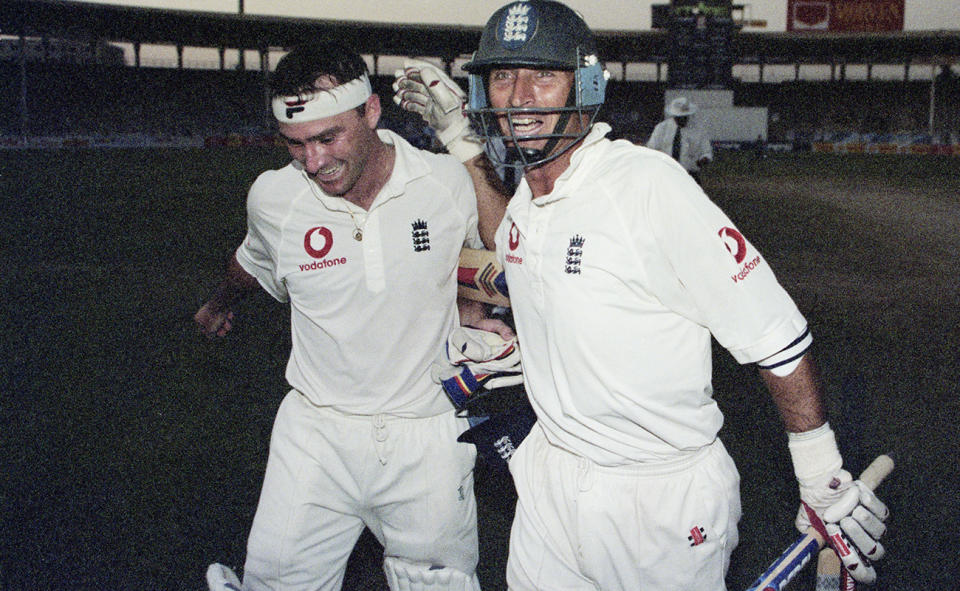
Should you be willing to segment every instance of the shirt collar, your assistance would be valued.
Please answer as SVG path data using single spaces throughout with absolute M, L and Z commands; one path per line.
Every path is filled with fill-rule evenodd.
M 583 160 L 592 153 L 597 145 L 612 129 L 608 123 L 599 122 L 595 124 L 579 146 L 575 148 L 570 160 L 570 164 L 556 180 L 553 189 L 549 194 L 533 199 L 529 186 L 525 178 L 521 180 L 515 193 L 508 204 L 507 211 L 524 233 L 530 205 L 542 206 L 571 196 L 577 180 L 575 176 Z
M 371 205 L 370 210 L 389 200 L 402 195 L 405 191 L 407 184 L 430 173 L 430 168 L 428 164 L 407 141 L 392 131 L 378 128 L 377 132 L 381 141 L 394 147 L 395 159 L 391 175 Z M 298 162 L 293 162 L 294 166 L 309 185 L 312 193 L 316 196 L 327 209 L 344 212 L 355 211 L 360 209 L 343 198 L 327 195 L 307 176 Z
M 571 156 L 569 165 L 554 182 L 553 190 L 548 194 L 531 200 L 538 205 L 541 205 L 565 198 L 570 194 L 568 184 L 572 182 L 582 162 L 598 143 L 611 131 L 611 127 L 607 123 L 599 122 L 594 124 L 579 146 L 575 148 Z M 525 179 L 520 183 L 526 193 L 527 199 L 530 199 L 529 188 Z

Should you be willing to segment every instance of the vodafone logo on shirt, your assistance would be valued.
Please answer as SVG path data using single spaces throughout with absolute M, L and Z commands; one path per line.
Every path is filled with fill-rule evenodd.
M 516 264 L 523 264 L 523 258 L 512 253 L 519 247 L 520 237 L 519 231 L 514 222 L 511 226 L 508 238 L 508 247 L 511 252 L 506 254 L 505 258 L 506 262 Z
M 735 283 L 745 280 L 751 271 L 757 267 L 762 262 L 760 256 L 756 256 L 751 260 L 744 263 L 747 256 L 747 245 L 744 237 L 737 229 L 730 227 L 723 227 L 718 233 L 727 249 L 733 256 L 736 262 L 743 265 L 737 274 L 731 275 L 731 279 Z
M 746 256 L 746 240 L 740 232 L 731 227 L 723 227 L 718 233 L 722 239 L 727 249 L 734 257 L 737 263 L 742 263 Z
M 309 229 L 304 236 L 304 248 L 307 254 L 313 258 L 317 259 L 321 259 L 328 254 L 333 244 L 333 239 L 331 231 L 327 228 L 322 226 Z
M 311 263 L 299 265 L 300 270 L 304 271 L 321 269 L 346 263 L 346 258 L 342 257 L 330 259 L 323 259 L 330 251 L 333 245 L 333 238 L 332 233 L 328 228 L 321 226 L 311 228 L 305 233 L 303 245 L 306 253 L 311 257 L 316 260 Z

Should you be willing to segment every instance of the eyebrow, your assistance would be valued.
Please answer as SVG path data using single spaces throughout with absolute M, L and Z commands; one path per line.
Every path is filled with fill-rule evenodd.
M 280 135 L 283 140 L 290 143 L 299 144 L 317 141 L 332 137 L 342 132 L 345 128 L 342 126 L 338 126 L 326 129 L 314 135 L 302 140 L 289 137 L 282 132 L 278 131 L 278 135 Z

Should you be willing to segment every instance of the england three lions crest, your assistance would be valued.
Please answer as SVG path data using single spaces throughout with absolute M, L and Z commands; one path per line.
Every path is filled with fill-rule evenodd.
M 429 233 L 426 221 L 419 219 L 412 223 L 412 237 L 413 247 L 415 252 L 421 252 L 430 250 L 430 242 Z
M 583 251 L 583 247 L 585 240 L 581 235 L 574 235 L 569 241 L 569 245 L 567 251 L 565 261 L 565 272 L 568 274 L 580 274 Z

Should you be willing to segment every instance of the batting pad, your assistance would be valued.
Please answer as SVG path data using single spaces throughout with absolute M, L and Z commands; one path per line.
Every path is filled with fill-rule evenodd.
M 384 562 L 384 571 L 391 591 L 480 591 L 479 581 L 475 575 L 468 575 L 459 570 L 438 565 L 408 561 L 398 557 L 386 556 Z

